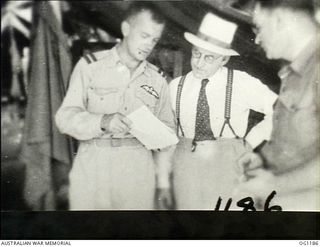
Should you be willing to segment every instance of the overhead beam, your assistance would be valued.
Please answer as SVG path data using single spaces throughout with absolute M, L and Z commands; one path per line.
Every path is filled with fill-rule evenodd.
M 232 5 L 238 0 L 200 0 L 211 6 L 216 10 L 227 15 L 228 16 L 236 19 L 247 24 L 252 24 L 252 21 L 251 17 L 247 14 L 243 12 L 232 7 Z
M 154 2 L 161 10 L 166 17 L 167 17 L 175 23 L 180 26 L 185 30 L 191 31 L 194 32 L 198 26 L 198 24 L 193 19 L 186 15 L 176 7 L 180 2 L 176 2 L 172 1 L 176 4 L 172 4 L 171 2 L 165 2 L 157 1 L 159 2 Z M 182 2 L 183 5 L 186 2 Z

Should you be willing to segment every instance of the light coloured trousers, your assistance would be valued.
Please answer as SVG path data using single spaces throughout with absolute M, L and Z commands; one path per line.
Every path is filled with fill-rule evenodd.
M 93 143 L 82 142 L 80 146 L 70 174 L 70 186 L 69 190 L 70 210 L 97 210 L 120 209 L 136 210 L 149 209 L 154 209 L 155 177 L 155 168 L 151 151 L 146 150 L 143 146 L 102 147 L 98 147 Z
M 283 211 L 320 211 L 320 190 L 319 188 L 315 188 L 313 189 L 308 189 L 282 195 L 275 195 L 274 199 L 272 199 L 271 207 L 273 205 L 279 205 L 281 206 Z
M 237 184 L 239 175 L 235 171 L 236 159 L 248 149 L 243 144 L 242 139 L 219 139 L 215 141 L 205 141 L 199 142 L 194 152 L 191 152 L 191 139 L 182 138 L 177 146 L 174 156 L 173 173 L 173 179 L 174 193 L 177 209 L 196 210 L 214 210 L 219 197 L 223 200 L 221 205 L 225 205 L 227 200 L 231 197 L 233 190 Z

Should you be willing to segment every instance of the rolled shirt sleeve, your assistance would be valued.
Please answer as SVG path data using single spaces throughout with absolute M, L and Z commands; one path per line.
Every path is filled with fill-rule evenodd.
M 173 130 L 175 129 L 174 116 L 174 114 L 171 106 L 171 102 L 169 90 L 169 87 L 165 79 L 162 79 L 163 81 L 162 85 L 163 84 L 160 95 L 159 100 L 159 107 L 158 114 L 157 114 L 159 119 L 170 128 Z
M 76 65 L 71 77 L 68 90 L 66 95 L 61 106 L 58 110 L 55 117 L 56 124 L 58 128 L 61 133 L 69 135 L 79 140 L 87 140 L 101 136 L 105 133 L 100 129 L 100 124 L 103 114 L 99 114 L 91 113 L 87 111 L 87 86 L 90 79 L 88 65 L 83 58 Z
M 249 108 L 255 111 L 265 114 L 264 119 L 252 128 L 246 137 L 247 142 L 254 148 L 258 146 L 261 142 L 265 140 L 269 140 L 271 135 L 272 129 L 273 106 L 278 96 L 273 92 L 265 85 L 258 80 L 250 76 L 249 80 L 246 80 L 246 82 L 244 90 L 244 94 L 246 98 L 247 102 Z

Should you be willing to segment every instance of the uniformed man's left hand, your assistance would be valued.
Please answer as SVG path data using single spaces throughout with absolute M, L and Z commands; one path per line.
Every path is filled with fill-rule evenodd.
M 115 134 L 118 133 L 125 133 L 129 131 L 132 123 L 130 119 L 129 119 L 124 115 L 120 113 L 115 113 L 113 114 L 105 114 L 102 119 L 101 122 L 101 128 L 108 132 Z

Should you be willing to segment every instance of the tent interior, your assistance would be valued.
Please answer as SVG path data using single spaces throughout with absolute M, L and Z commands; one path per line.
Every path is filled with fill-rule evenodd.
M 1 210 L 23 210 L 27 208 L 22 198 L 22 193 L 26 168 L 18 160 L 23 134 L 23 129 L 26 103 L 28 99 L 28 74 L 28 53 L 32 44 L 33 30 L 33 17 L 32 10 L 34 1 L 30 1 L 1 1 L 1 16 L 2 20 L 1 31 L 1 116 L 1 139 L 2 143 L 1 158 L 2 163 L 1 167 L 2 175 Z M 250 1 L 242 0 L 201 0 L 199 1 L 151 1 L 161 9 L 167 19 L 168 23 L 162 38 L 148 60 L 164 71 L 169 83 L 171 79 L 190 71 L 190 56 L 191 46 L 184 38 L 184 31 L 196 33 L 202 18 L 206 12 L 213 12 L 222 17 L 237 23 L 239 27 L 234 38 L 232 45 L 241 56 L 233 57 L 226 66 L 245 71 L 253 76 L 258 78 L 274 91 L 278 93 L 280 81 L 277 75 L 277 71 L 283 61 L 271 61 L 267 59 L 262 49 L 254 43 L 255 36 L 251 28 L 251 18 L 243 9 Z M 73 65 L 86 53 L 109 48 L 121 39 L 120 25 L 125 11 L 131 1 L 55 1 L 60 3 L 60 17 L 62 29 L 68 39 L 68 43 L 72 56 Z M 251 125 L 262 119 L 259 114 L 251 113 Z M 62 203 L 59 209 L 65 209 L 67 205 Z

